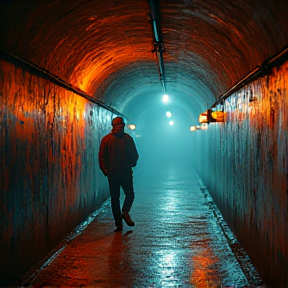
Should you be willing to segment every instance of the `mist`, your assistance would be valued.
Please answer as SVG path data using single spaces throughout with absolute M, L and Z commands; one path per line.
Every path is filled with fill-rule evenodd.
M 158 108 L 152 109 L 142 117 L 141 122 L 140 129 L 137 131 L 135 140 L 140 157 L 139 160 L 139 167 L 145 167 L 149 172 L 154 173 L 168 166 L 180 166 L 185 167 L 191 166 L 192 153 L 191 146 L 192 136 L 190 130 L 190 126 L 193 125 L 191 117 L 186 113 L 180 109 L 173 109 L 171 118 L 166 117 L 166 112 L 169 110 L 164 107 L 160 109 Z M 169 121 L 174 121 L 174 125 L 169 125 Z

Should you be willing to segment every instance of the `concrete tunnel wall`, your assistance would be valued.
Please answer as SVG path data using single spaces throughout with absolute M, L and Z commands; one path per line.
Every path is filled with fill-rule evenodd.
M 224 110 L 227 114 L 227 123 L 211 123 L 207 131 L 196 131 L 193 135 L 195 141 L 193 148 L 197 170 L 227 222 L 251 258 L 258 271 L 269 287 L 288 287 L 288 250 L 287 246 L 288 232 L 288 199 L 287 195 L 288 175 L 288 75 L 288 61 L 279 68 L 273 70 L 271 75 L 261 78 L 245 87 L 227 99 L 224 104 Z
M 32 74 L 23 68 L 1 58 L 0 63 L 0 124 L 0 158 L 1 176 L 0 229 L 1 233 L 0 244 L 0 285 L 4 283 L 12 283 L 40 260 L 70 232 L 102 203 L 108 197 L 105 177 L 99 177 L 98 160 L 98 149 L 101 138 L 110 130 L 112 113 L 71 92 L 64 89 L 41 77 Z
M 1 204 L 1 256 L 1 281 L 9 282 L 13 281 L 41 259 L 54 247 L 78 224 L 97 208 L 108 196 L 105 182 L 99 175 L 97 156 L 100 138 L 109 131 L 112 113 L 89 102 L 81 97 L 29 72 L 24 68 L 2 59 L 1 64 L 1 136 L 1 156 L 3 170 L 1 174 L 2 199 Z M 281 67 L 273 70 L 272 75 L 264 77 L 247 86 L 227 99 L 224 104 L 227 120 L 224 124 L 210 124 L 208 131 L 197 131 L 191 136 L 195 138 L 192 152 L 195 156 L 195 166 L 203 181 L 207 186 L 224 217 L 250 256 L 264 280 L 273 287 L 287 287 L 287 248 L 285 241 L 287 237 L 287 157 L 288 153 L 287 140 L 288 122 L 287 105 L 288 62 Z M 255 97 L 256 101 L 250 102 L 251 97 Z
M 0 210 L 1 236 L 0 256 L 1 281 L 13 281 L 38 261 L 107 197 L 105 184 L 98 175 L 97 152 L 100 138 L 110 130 L 111 113 L 60 87 L 2 58 L 1 62 L 0 103 L 0 139 L 1 195 Z M 147 19 L 149 9 L 147 1 L 67 1 L 56 0 L 50 2 L 40 1 L 1 1 L 0 6 L 1 48 L 37 65 L 120 111 L 135 95 L 136 91 L 161 90 L 155 55 L 150 51 L 153 39 L 151 24 Z M 271 151 L 283 154 L 286 148 L 282 144 L 280 150 L 271 150 L 278 142 L 278 134 L 286 139 L 287 127 L 279 131 L 280 115 L 286 115 L 287 82 L 277 81 L 274 86 L 268 81 L 281 103 L 281 114 L 273 113 L 276 122 L 272 129 L 264 120 L 269 104 L 280 105 L 267 101 L 266 112 L 257 112 L 257 117 L 246 113 L 237 115 L 238 111 L 228 112 L 231 116 L 225 126 L 211 125 L 207 133 L 195 133 L 195 144 L 208 145 L 205 149 L 201 146 L 201 164 L 206 163 L 206 170 L 198 167 L 199 172 L 225 217 L 257 265 L 262 277 L 271 283 L 276 279 L 286 281 L 287 261 L 287 250 L 281 243 L 287 239 L 287 212 L 281 210 L 287 202 L 287 188 L 284 184 L 283 176 L 287 171 L 287 162 L 282 176 L 273 171 L 273 177 L 264 173 L 280 165 L 276 156 L 270 157 Z M 207 107 L 214 100 L 263 61 L 281 50 L 287 43 L 288 30 L 287 1 L 231 1 L 165 1 L 161 1 L 163 39 L 166 49 L 164 56 L 167 90 L 192 95 L 186 107 L 192 108 L 196 101 Z M 269 201 L 265 202 L 268 211 L 279 210 L 281 218 L 279 231 L 274 231 L 271 225 L 277 222 L 274 218 L 264 219 L 265 213 L 258 195 L 266 195 Z M 241 170 L 242 175 L 232 171 L 239 169 L 238 158 L 253 167 L 252 171 Z M 263 184 L 266 177 L 276 188 L 282 183 L 281 192 L 273 194 L 270 186 Z M 285 69 L 274 72 L 283 80 L 288 73 Z M 265 78 L 254 83 L 265 89 Z M 250 198 L 254 206 L 249 209 L 244 207 Z M 279 242 L 270 243 L 274 232 Z M 282 96 L 277 94 L 278 84 L 282 86 Z M 268 268 L 267 272 L 263 262 L 269 258 Z M 262 255 L 266 248 L 268 253 L 263 261 Z M 275 246 L 281 246 L 275 253 Z M 264 164 L 259 169 L 257 163 Z M 225 151 L 219 144 L 223 143 Z

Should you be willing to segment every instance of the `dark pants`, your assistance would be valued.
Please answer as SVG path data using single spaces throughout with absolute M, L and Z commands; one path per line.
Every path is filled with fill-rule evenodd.
M 120 188 L 121 186 L 123 190 L 125 195 L 125 199 L 122 208 L 122 212 L 129 212 L 132 206 L 135 197 L 133 185 L 133 178 L 132 173 L 126 173 L 123 175 L 108 175 L 108 180 L 110 192 L 111 200 L 111 206 L 114 219 L 116 223 L 120 223 L 122 216 L 121 218 L 120 197 Z

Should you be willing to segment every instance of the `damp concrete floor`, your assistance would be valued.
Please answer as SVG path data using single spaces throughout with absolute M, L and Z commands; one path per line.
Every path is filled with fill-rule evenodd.
M 227 227 L 220 214 L 192 167 L 184 167 L 180 165 L 172 165 L 166 164 L 165 168 L 152 171 L 152 167 L 140 167 L 135 169 L 134 182 L 136 198 L 130 214 L 135 223 L 135 227 L 129 227 L 124 223 L 124 232 L 114 232 L 114 222 L 112 216 L 109 199 L 92 215 L 69 236 L 55 254 L 31 274 L 24 277 L 21 286 L 30 287 L 101 287 L 106 288 L 129 287 L 160 287 L 195 287 L 199 288 L 214 287 L 260 287 L 261 280 L 249 258 L 240 253 L 241 257 L 231 247 L 231 243 L 237 241 Z

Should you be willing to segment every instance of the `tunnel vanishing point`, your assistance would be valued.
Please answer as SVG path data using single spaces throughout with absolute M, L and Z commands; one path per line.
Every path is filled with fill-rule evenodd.
M 288 287 L 288 201 L 287 197 L 288 165 L 288 1 L 282 0 L 225 0 L 213 1 L 184 0 L 68 1 L 28 1 L 0 0 L 0 7 L 0 136 L 0 187 L 1 191 L 0 214 L 0 285 L 11 285 L 50 251 L 74 228 L 83 221 L 109 197 L 106 183 L 98 166 L 99 141 L 111 128 L 111 119 L 117 115 L 123 115 L 128 123 L 135 124 L 140 134 L 150 114 L 164 94 L 168 94 L 174 105 L 188 117 L 191 125 L 198 125 L 198 115 L 208 109 L 225 112 L 225 122 L 209 123 L 208 129 L 191 132 L 191 153 L 195 169 L 208 189 L 226 221 L 247 252 L 268 287 Z

